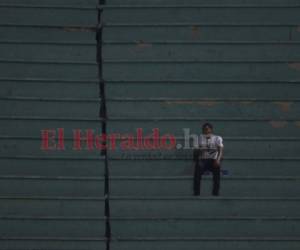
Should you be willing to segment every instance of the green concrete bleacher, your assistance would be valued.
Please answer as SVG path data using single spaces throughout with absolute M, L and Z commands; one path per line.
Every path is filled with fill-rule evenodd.
M 136 128 L 143 128 L 144 135 L 150 134 L 153 128 L 160 128 L 160 134 L 172 133 L 182 144 L 183 128 L 189 128 L 191 133 L 201 133 L 201 124 L 208 120 L 215 124 L 215 133 L 224 136 L 225 158 L 222 167 L 229 172 L 222 176 L 220 197 L 211 197 L 211 176 L 203 176 L 201 197 L 192 197 L 192 181 L 193 167 L 191 150 L 150 151 L 122 150 L 119 146 L 114 152 L 109 152 L 110 192 L 111 249 L 177 249 L 295 249 L 299 248 L 299 195 L 298 150 L 299 146 L 298 95 L 300 74 L 297 62 L 299 58 L 299 3 L 295 1 L 219 1 L 190 0 L 186 1 L 156 0 L 151 1 L 133 0 L 107 0 L 103 8 L 103 72 L 106 83 L 106 98 L 108 118 L 107 128 L 110 133 L 136 134 Z
M 298 0 L 150 0 L 107 0 L 100 6 L 97 0 L 27 0 L 0 0 L 0 142 L 0 249 L 7 250 L 97 250 L 101 249 L 122 250 L 142 249 L 149 250 L 217 249 L 248 250 L 253 249 L 298 250 L 300 245 L 299 150 L 300 143 L 299 94 L 300 87 L 299 48 L 300 5 Z M 193 163 L 191 150 L 179 149 L 166 151 L 122 150 L 117 139 L 117 150 L 107 151 L 107 159 L 97 150 L 72 151 L 72 130 L 91 128 L 100 133 L 104 122 L 108 133 L 135 134 L 137 128 L 142 128 L 145 135 L 150 134 L 153 128 L 159 128 L 161 135 L 171 133 L 183 144 L 183 128 L 189 128 L 191 134 L 200 133 L 203 121 L 211 121 L 215 127 L 215 133 L 224 137 L 225 150 L 220 197 L 211 197 L 211 175 L 203 176 L 201 197 L 192 196 Z M 65 151 L 44 152 L 40 150 L 40 129 L 60 127 L 65 129 Z M 102 75 L 105 86 L 106 121 L 99 119 L 100 107 L 96 33 L 98 10 L 101 9 L 102 45 Z
M 72 151 L 72 129 L 100 128 L 101 124 L 99 117 L 98 70 L 96 60 L 96 50 L 95 29 L 97 22 L 97 1 L 55 1 L 51 0 L 13 1 L 0 0 L 0 65 L 0 102 L 1 106 L 0 117 L 1 122 L 0 179 L 1 192 L 0 197 L 0 248 L 4 250 L 53 249 L 106 249 L 106 229 L 104 189 L 104 160 L 99 151 Z M 46 152 L 41 150 L 41 130 L 49 128 L 64 128 L 65 132 L 67 150 Z

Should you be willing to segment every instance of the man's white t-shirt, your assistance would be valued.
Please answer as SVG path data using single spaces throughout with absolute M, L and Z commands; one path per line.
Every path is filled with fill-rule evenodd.
M 220 136 L 212 134 L 208 135 L 202 134 L 200 134 L 199 139 L 199 145 L 200 153 L 199 158 L 202 159 L 217 159 L 218 155 L 218 147 L 224 147 L 223 142 L 223 138 Z

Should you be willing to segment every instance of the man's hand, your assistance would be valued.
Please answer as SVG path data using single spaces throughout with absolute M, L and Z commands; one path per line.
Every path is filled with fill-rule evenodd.
M 213 167 L 217 167 L 215 168 L 220 167 L 221 163 L 219 159 L 217 159 L 213 161 Z

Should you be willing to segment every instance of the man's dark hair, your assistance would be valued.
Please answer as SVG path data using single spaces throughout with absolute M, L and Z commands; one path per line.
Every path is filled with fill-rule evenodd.
M 208 127 L 213 130 L 213 125 L 210 123 L 207 122 L 202 125 L 202 130 L 206 127 Z

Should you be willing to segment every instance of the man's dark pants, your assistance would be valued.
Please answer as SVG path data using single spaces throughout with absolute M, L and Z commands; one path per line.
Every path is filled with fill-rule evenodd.
M 211 171 L 213 175 L 213 182 L 212 195 L 216 196 L 219 195 L 220 183 L 220 170 L 221 166 L 214 166 L 213 164 L 215 160 L 213 159 L 201 159 L 197 161 L 196 161 L 195 165 L 194 174 L 194 195 L 200 195 L 200 191 L 201 181 L 202 176 L 205 171 Z

